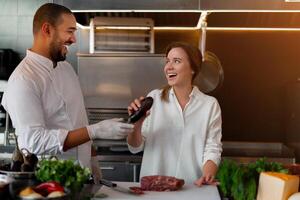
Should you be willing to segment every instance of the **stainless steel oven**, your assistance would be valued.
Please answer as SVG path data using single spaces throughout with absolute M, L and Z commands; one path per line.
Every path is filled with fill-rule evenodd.
M 128 149 L 127 144 L 125 140 L 97 140 L 93 142 L 94 146 L 96 147 L 99 164 L 102 171 L 103 177 L 108 180 L 117 181 L 138 182 L 141 165 L 142 157 L 142 153 L 135 154 L 131 154 Z M 128 114 L 126 109 L 119 109 L 113 108 L 109 109 L 105 108 L 94 108 L 90 109 L 87 109 L 88 116 L 90 124 L 96 123 L 102 120 L 114 118 L 127 118 Z
M 140 172 L 142 157 L 143 153 L 133 154 L 129 152 L 126 141 L 124 140 L 103 140 L 97 140 L 92 143 L 96 147 L 99 164 L 102 172 L 103 178 L 114 181 L 139 182 L 139 177 Z M 128 118 L 127 110 L 123 109 L 111 108 L 112 109 L 104 108 L 91 108 L 87 109 L 88 117 L 91 124 L 107 119 L 116 118 Z
M 110 180 L 116 181 L 139 182 L 139 177 L 143 153 L 133 154 L 130 153 L 127 147 L 126 140 L 99 140 L 94 142 L 94 144 L 97 148 L 97 152 L 98 156 L 99 164 L 102 170 L 103 178 Z

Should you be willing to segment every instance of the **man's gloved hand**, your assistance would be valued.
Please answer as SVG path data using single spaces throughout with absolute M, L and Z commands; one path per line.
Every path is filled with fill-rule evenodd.
M 113 118 L 115 119 L 104 120 L 92 125 L 87 126 L 88 133 L 91 140 L 98 139 L 124 139 L 128 134 L 133 132 L 134 125 L 121 122 L 124 119 L 120 118 Z
M 92 156 L 91 159 L 91 167 L 94 183 L 95 184 L 99 184 L 101 177 L 102 179 L 102 174 L 99 163 L 97 157 L 98 156 Z

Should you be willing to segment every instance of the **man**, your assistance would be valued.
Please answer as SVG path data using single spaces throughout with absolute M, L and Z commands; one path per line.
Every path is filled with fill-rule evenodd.
M 129 133 L 133 131 L 133 125 L 122 123 L 115 119 L 105 120 L 93 125 L 88 125 L 88 123 L 81 90 L 78 79 L 71 65 L 65 61 L 69 46 L 76 41 L 74 34 L 76 30 L 76 20 L 71 11 L 67 8 L 56 4 L 48 3 L 41 6 L 35 14 L 33 21 L 33 31 L 34 39 L 32 48 L 28 50 L 25 57 L 18 66 L 9 78 L 8 85 L 3 97 L 2 104 L 8 113 L 9 113 L 16 131 L 20 148 L 26 148 L 30 151 L 36 154 L 49 154 L 56 155 L 63 158 L 76 158 L 82 166 L 91 167 L 95 179 L 99 179 L 101 175 L 97 162 L 94 156 L 95 152 L 91 158 L 92 151 L 91 140 L 95 139 L 120 138 L 124 138 Z

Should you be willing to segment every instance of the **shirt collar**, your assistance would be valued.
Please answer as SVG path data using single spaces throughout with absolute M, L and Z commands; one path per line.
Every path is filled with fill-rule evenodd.
M 27 48 L 26 55 L 26 56 L 31 58 L 32 59 L 33 59 L 39 63 L 44 67 L 50 72 L 50 71 L 54 70 L 53 62 L 50 59 L 43 56 L 32 51 L 28 49 Z
M 194 97 L 198 95 L 200 93 L 201 93 L 197 86 L 193 86 L 192 92 L 190 93 L 189 97 Z
M 190 94 L 189 95 L 190 98 L 197 96 L 198 93 L 200 93 L 200 91 L 197 86 L 193 86 L 193 88 Z M 172 86 L 169 93 L 170 93 L 170 95 L 174 96 L 175 94 L 174 89 Z

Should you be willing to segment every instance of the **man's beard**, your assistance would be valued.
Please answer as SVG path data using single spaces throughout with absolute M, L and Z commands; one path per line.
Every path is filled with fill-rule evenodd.
M 62 61 L 64 61 L 66 58 L 66 53 L 65 55 L 62 51 L 62 47 L 63 45 L 56 41 L 53 41 L 50 45 L 50 56 L 52 61 L 56 63 Z

